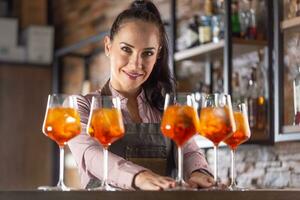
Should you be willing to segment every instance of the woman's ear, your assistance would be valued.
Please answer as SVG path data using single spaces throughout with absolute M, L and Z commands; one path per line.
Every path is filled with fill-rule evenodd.
M 105 36 L 104 40 L 104 44 L 105 54 L 108 58 L 109 57 L 111 48 L 111 41 L 109 36 Z

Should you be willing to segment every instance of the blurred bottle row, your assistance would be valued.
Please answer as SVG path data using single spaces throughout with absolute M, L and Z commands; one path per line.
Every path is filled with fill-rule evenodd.
M 178 51 L 193 47 L 204 44 L 212 42 L 216 43 L 217 42 L 224 38 L 224 0 L 205 0 L 204 7 L 204 12 L 195 15 L 180 26 L 179 36 L 176 43 L 176 47 Z M 231 5 L 232 9 L 231 21 L 232 27 L 232 36 L 247 39 L 259 39 L 261 40 L 265 38 L 264 32 L 265 28 L 265 14 L 266 16 L 264 1 L 258 0 L 245 0 L 241 1 L 237 0 L 233 0 Z

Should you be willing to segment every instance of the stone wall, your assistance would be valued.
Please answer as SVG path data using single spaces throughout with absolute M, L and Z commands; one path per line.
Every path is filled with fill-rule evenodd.
M 250 188 L 300 188 L 300 142 L 288 142 L 286 143 L 279 143 L 271 146 L 259 145 L 243 145 L 239 147 L 236 153 L 236 178 L 238 185 Z M 230 183 L 230 167 L 231 161 L 230 152 L 227 147 L 221 147 L 219 151 L 219 173 L 222 183 Z M 213 159 L 213 149 L 207 149 L 206 153 L 208 161 L 212 167 L 214 166 Z

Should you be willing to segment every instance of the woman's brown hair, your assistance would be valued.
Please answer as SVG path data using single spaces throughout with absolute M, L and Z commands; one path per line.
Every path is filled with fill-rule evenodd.
M 150 104 L 162 112 L 163 111 L 164 97 L 165 93 L 175 93 L 175 83 L 173 77 L 171 77 L 169 65 L 169 61 L 168 40 L 164 25 L 159 12 L 157 8 L 151 1 L 145 0 L 136 0 L 131 4 L 129 8 L 120 13 L 115 20 L 111 28 L 110 33 L 110 39 L 113 40 L 115 35 L 117 34 L 119 30 L 121 25 L 125 22 L 132 20 L 141 20 L 156 25 L 159 31 L 160 35 L 160 46 L 161 48 L 159 53 L 158 58 L 150 75 L 148 79 L 144 82 L 142 86 L 145 92 L 147 100 Z

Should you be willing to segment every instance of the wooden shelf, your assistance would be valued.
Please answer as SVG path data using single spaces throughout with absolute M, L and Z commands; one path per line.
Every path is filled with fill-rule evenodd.
M 253 40 L 237 38 L 234 38 L 232 39 L 233 43 L 233 58 L 235 58 L 241 55 L 255 51 L 259 50 L 264 47 L 267 46 L 267 41 L 265 40 Z
M 195 58 L 200 59 L 205 59 L 210 58 L 210 59 L 223 57 L 224 40 L 222 40 L 218 43 L 210 43 L 202 45 L 189 49 L 178 52 L 175 53 L 174 58 L 176 62 L 181 61 L 187 59 Z M 267 41 L 263 40 L 249 40 L 238 38 L 234 38 L 232 39 L 233 43 L 233 58 L 243 54 L 251 52 L 260 49 L 265 46 L 267 45 Z
M 179 52 L 176 52 L 174 56 L 175 61 L 180 61 L 198 56 L 209 55 L 216 53 L 224 48 L 224 40 L 219 41 L 221 42 L 215 43 L 211 43 L 205 44 L 189 49 L 184 50 Z
M 286 20 L 283 20 L 281 23 L 281 29 L 284 30 L 291 28 L 293 28 L 299 26 L 300 28 L 300 17 L 296 17 L 294 18 Z
M 234 44 L 235 46 L 235 44 L 240 45 L 255 46 L 265 46 L 267 45 L 267 41 L 265 40 L 259 40 L 247 39 L 237 38 L 233 38 L 232 40 Z
M 13 66 L 32 66 L 43 67 L 47 67 L 52 66 L 52 63 L 47 64 L 45 63 L 34 63 L 26 62 L 10 61 L 6 61 L 0 60 L 0 66 L 12 65 Z

